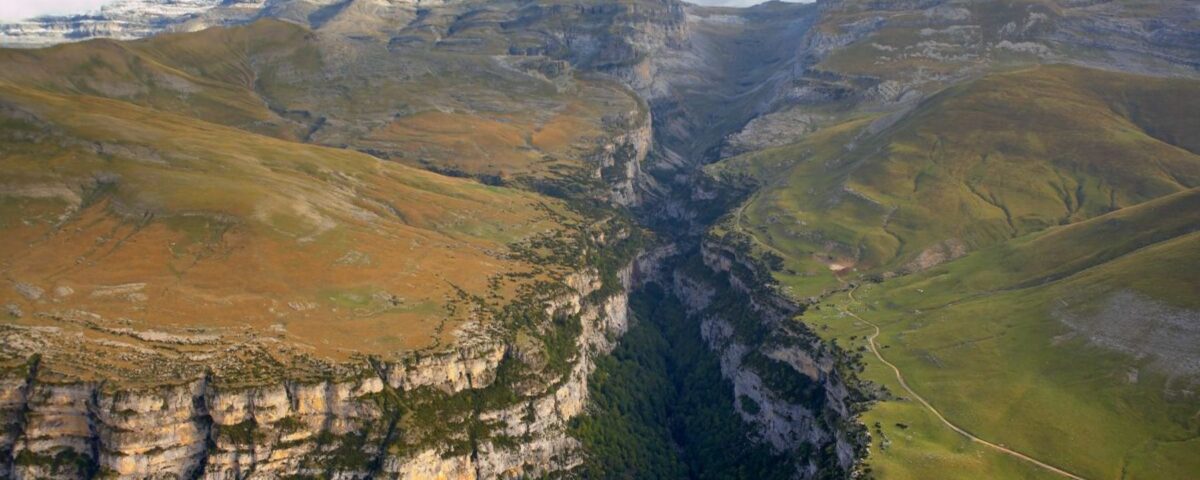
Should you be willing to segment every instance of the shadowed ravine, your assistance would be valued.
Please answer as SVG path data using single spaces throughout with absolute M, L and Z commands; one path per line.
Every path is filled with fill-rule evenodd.
M 849 393 L 836 368 L 845 354 L 822 342 L 791 318 L 804 307 L 765 289 L 738 258 L 704 241 L 704 232 L 743 200 L 741 191 L 716 190 L 701 168 L 718 159 L 725 139 L 768 110 L 796 85 L 795 71 L 803 70 L 815 56 L 803 47 L 817 13 L 814 7 L 773 5 L 772 9 L 744 12 L 744 22 L 731 21 L 722 11 L 688 16 L 683 37 L 646 61 L 654 67 L 656 77 L 625 79 L 651 105 L 654 144 L 641 170 L 646 177 L 637 181 L 644 195 L 633 211 L 663 242 L 653 283 L 635 298 L 635 334 L 665 337 L 672 347 L 662 351 L 646 351 L 653 342 L 635 341 L 617 353 L 662 357 L 675 392 L 666 394 L 682 404 L 655 417 L 668 426 L 670 444 L 678 454 L 664 456 L 664 465 L 682 464 L 689 477 L 840 478 L 853 469 L 859 455 L 854 424 L 849 417 Z M 655 382 L 651 388 L 632 397 L 651 410 L 662 397 Z M 589 426 L 620 428 L 605 421 L 618 407 L 609 405 L 588 418 Z M 626 374 L 639 363 L 602 364 L 596 375 Z M 715 453 L 716 444 L 734 444 L 746 437 L 753 439 L 745 451 Z M 687 406 L 707 396 L 722 408 L 697 411 Z M 711 368 L 721 373 L 717 383 L 693 378 L 712 374 Z M 703 342 L 704 350 L 686 346 L 689 337 Z M 746 459 L 742 467 L 728 463 L 726 455 Z M 605 438 L 600 433 L 595 448 L 605 451 Z M 698 381 L 711 387 L 704 389 L 686 387 Z M 615 394 L 611 390 L 599 392 L 603 399 Z M 607 462 L 627 465 L 620 456 Z M 666 318 L 645 318 L 675 311 Z

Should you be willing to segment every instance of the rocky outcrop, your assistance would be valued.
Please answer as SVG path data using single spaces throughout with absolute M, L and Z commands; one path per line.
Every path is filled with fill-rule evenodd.
M 449 351 L 434 354 L 410 356 L 406 361 L 386 365 L 382 367 L 382 374 L 387 383 L 398 390 L 407 391 L 423 387 L 435 388 L 446 393 L 456 393 L 467 389 L 487 387 L 495 380 L 497 367 L 508 350 L 504 343 L 481 332 L 473 332 L 484 334 L 474 338 L 469 334 L 464 335 L 466 342 Z
M 589 271 L 568 276 L 566 292 L 544 302 L 546 317 L 578 320 L 578 335 L 570 340 L 576 353 L 567 361 L 563 375 L 542 375 L 544 380 L 522 388 L 523 394 L 498 380 L 502 370 L 518 362 L 513 344 L 492 336 L 442 352 L 410 356 L 403 362 L 387 363 L 366 359 L 346 378 L 294 379 L 265 384 L 237 385 L 207 375 L 172 385 L 128 387 L 102 382 L 53 380 L 38 373 L 38 358 L 32 358 L 26 367 L 6 370 L 0 391 L 0 421 L 5 427 L 0 440 L 0 472 L 4 478 L 202 478 L 211 479 L 276 478 L 295 475 L 337 478 L 510 478 L 542 475 L 571 468 L 580 461 L 579 445 L 566 431 L 567 421 L 583 412 L 588 396 L 587 382 L 595 357 L 608 352 L 627 327 L 627 291 L 633 280 L 633 264 L 617 273 L 621 286 L 601 299 L 595 295 L 604 286 L 597 272 Z M 475 399 L 490 394 L 501 399 L 490 402 Z M 424 408 L 433 415 L 418 419 Z
M 203 403 L 207 382 L 203 379 L 184 384 L 164 386 L 149 391 L 135 392 L 104 392 L 100 388 L 90 394 L 97 401 L 89 408 L 87 417 L 96 436 L 92 441 L 96 448 L 99 471 L 121 475 L 155 472 L 160 474 L 187 477 L 198 472 L 206 459 L 206 443 L 210 436 L 211 426 L 206 414 L 210 409 Z
M 1107 54 L 1106 66 L 1136 73 L 1152 73 L 1194 74 L 1200 67 L 1200 33 L 1193 25 L 1200 12 L 1193 3 L 1166 1 L 1147 11 L 1135 11 L 1118 2 L 1097 2 L 1078 6 L 1058 21 L 1059 28 L 1044 35 L 1049 41 L 1098 50 Z
M 642 172 L 642 165 L 651 147 L 652 135 L 650 111 L 631 112 L 622 119 L 613 120 L 614 126 L 621 133 L 605 140 L 593 155 L 591 161 L 596 167 L 596 174 L 609 188 L 609 199 L 615 204 L 628 207 L 641 204 L 641 193 L 645 187 L 642 183 L 648 180 Z
M 19 368 L 6 372 L 0 379 L 0 425 L 0 478 L 11 478 L 12 454 L 17 440 L 25 429 L 29 379 L 31 372 L 28 368 Z
M 491 438 L 481 440 L 471 452 L 447 456 L 443 445 L 435 446 L 404 458 L 386 458 L 381 472 L 388 478 L 518 478 L 543 476 L 552 472 L 569 470 L 581 462 L 578 441 L 567 434 L 567 422 L 584 411 L 588 394 L 588 376 L 594 368 L 594 357 L 611 352 L 616 340 L 628 327 L 628 297 L 624 290 L 597 304 L 588 304 L 586 297 L 601 288 L 600 280 L 592 275 L 574 275 L 567 280 L 575 292 L 548 303 L 547 310 L 551 315 L 577 315 L 582 329 L 574 344 L 578 353 L 567 374 L 550 389 L 502 408 L 478 412 L 478 420 L 492 430 Z M 634 268 L 631 264 L 620 272 L 621 283 L 628 289 L 632 284 Z
M 757 117 L 750 121 L 739 131 L 727 137 L 725 143 L 721 148 L 721 158 L 730 157 L 740 154 L 763 149 L 780 146 L 795 142 L 818 129 L 825 121 L 822 115 L 811 113 L 799 107 Z

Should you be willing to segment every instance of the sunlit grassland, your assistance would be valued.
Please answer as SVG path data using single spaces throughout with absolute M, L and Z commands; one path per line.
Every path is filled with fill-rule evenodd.
M 754 258 L 779 257 L 771 271 L 783 292 L 805 301 L 824 296 L 800 318 L 824 337 L 864 356 L 864 377 L 887 387 L 894 396 L 874 404 L 861 418 L 873 435 L 868 465 L 881 478 L 982 478 L 1054 478 L 1052 473 L 964 438 L 945 426 L 903 391 L 892 372 L 864 348 L 873 328 L 840 312 L 846 307 L 881 326 L 880 352 L 903 371 L 909 384 L 954 423 L 980 437 L 1089 478 L 1186 478 L 1200 468 L 1188 451 L 1200 441 L 1200 419 L 1193 375 L 1169 365 L 1180 356 L 1199 353 L 1155 349 L 1152 332 L 1163 327 L 1162 312 L 1194 312 L 1200 309 L 1200 236 L 1200 158 L 1193 134 L 1199 86 L 1195 81 L 1147 78 L 1064 66 L 1049 66 L 990 75 L 937 93 L 900 117 L 866 116 L 820 130 L 797 143 L 733 157 L 707 169 L 711 176 L 750 188 L 746 202 L 710 232 L 716 238 L 741 238 Z M 1116 332 L 1102 323 L 1105 314 L 1131 322 Z M 850 282 L 862 284 L 853 303 L 842 290 Z
M 2 84 L 0 98 L 8 109 L 2 147 L 5 167 L 0 174 L 0 208 L 6 276 L 41 285 L 66 285 L 82 293 L 112 285 L 145 284 L 148 294 L 135 313 L 162 326 L 216 328 L 283 326 L 295 340 L 338 358 L 357 350 L 386 352 L 425 347 L 451 331 L 446 327 L 474 318 L 468 296 L 512 301 L 521 286 L 544 277 L 554 267 L 516 256 L 511 247 L 549 234 L 569 243 L 583 221 L 562 202 L 524 191 L 440 175 L 349 150 L 302 144 L 113 99 Z M 68 305 L 105 316 L 131 315 L 128 300 L 83 294 L 70 298 Z M 388 332 L 389 341 L 361 342 L 366 332 Z
M 1194 81 L 1155 79 L 1062 66 L 1051 66 L 994 75 L 945 90 L 893 123 L 887 118 L 855 120 L 814 134 L 798 143 L 734 157 L 709 170 L 721 178 L 751 177 L 758 185 L 732 223 L 784 257 L 786 266 L 775 274 L 798 297 L 817 295 L 837 283 L 831 268 L 865 273 L 917 271 L 929 267 L 931 254 L 941 251 L 971 251 L 1054 226 L 1079 221 L 1200 185 L 1200 161 L 1193 139 L 1182 131 L 1195 123 L 1188 112 L 1199 110 L 1200 84 Z
M 75 94 L 107 98 L 283 139 L 365 151 L 421 168 L 458 175 L 511 179 L 525 177 L 538 179 L 576 173 L 586 168 L 583 160 L 597 148 L 597 139 L 613 134 L 613 120 L 642 121 L 636 97 L 612 81 L 578 78 L 566 68 L 549 77 L 538 72 L 539 64 L 521 66 L 522 57 L 502 58 L 495 44 L 483 49 L 456 50 L 420 45 L 393 51 L 384 37 L 377 42 L 347 43 L 318 41 L 318 33 L 292 23 L 269 19 L 242 26 L 166 35 L 130 42 L 96 40 L 35 50 L 0 50 L 0 82 L 67 95 Z
M 855 350 L 865 343 L 870 327 L 838 312 L 847 307 L 883 328 L 877 341 L 884 356 L 902 370 L 909 384 L 953 422 L 979 436 L 1089 478 L 1185 478 L 1200 467 L 1186 449 L 1197 441 L 1200 428 L 1193 378 L 1173 376 L 1156 363 L 1155 354 L 1133 356 L 1102 347 L 1060 321 L 1064 310 L 1093 314 L 1117 294 L 1130 291 L 1177 308 L 1197 310 L 1200 277 L 1192 267 L 1200 258 L 1197 205 L 1200 194 L 1193 190 L 1074 225 L 1056 228 L 993 247 L 918 275 L 863 286 L 855 295 L 863 303 L 850 303 L 841 295 L 802 317 L 821 334 Z M 891 399 L 875 405 L 862 419 L 869 425 L 879 422 L 891 444 L 885 451 L 877 435 L 870 463 L 888 478 L 919 478 L 928 452 L 956 452 L 967 441 L 936 421 L 910 399 Z M 887 385 L 894 395 L 904 397 L 891 372 L 864 351 L 868 379 Z M 970 467 L 989 478 L 1025 475 L 991 461 Z

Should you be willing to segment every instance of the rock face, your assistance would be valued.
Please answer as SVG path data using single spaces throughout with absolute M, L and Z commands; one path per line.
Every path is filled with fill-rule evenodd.
M 587 400 L 587 381 L 595 356 L 607 353 L 627 327 L 627 293 L 634 276 L 632 264 L 618 273 L 619 286 L 602 298 L 594 295 L 604 286 L 595 271 L 569 276 L 570 290 L 545 302 L 546 317 L 578 322 L 578 335 L 570 339 L 575 352 L 558 375 L 542 370 L 539 380 L 500 395 L 507 387 L 497 377 L 512 374 L 519 348 L 503 341 L 481 342 L 443 353 L 414 356 L 404 363 L 385 364 L 366 358 L 358 373 L 344 378 L 289 380 L 257 385 L 231 385 L 207 376 L 169 385 L 129 389 L 97 382 L 47 381 L 38 374 L 39 358 L 32 358 L 26 368 L 5 372 L 0 391 L 0 421 L 6 427 L 0 440 L 0 476 L 7 478 L 197 478 L 220 479 L 308 476 L 339 478 L 512 478 L 542 475 L 571 468 L 579 462 L 578 442 L 566 434 L 566 421 L 582 413 Z M 493 402 L 474 401 L 474 397 L 491 394 L 500 398 Z M 429 423 L 445 423 L 436 429 Z
M 638 184 L 643 209 L 655 218 L 684 224 L 680 243 L 655 253 L 679 257 L 701 253 L 712 277 L 696 278 L 683 269 L 665 273 L 658 279 L 688 304 L 690 314 L 700 317 L 703 338 L 720 361 L 722 375 L 732 382 L 740 416 L 757 431 L 755 440 L 769 444 L 775 451 L 800 459 L 795 478 L 811 478 L 819 472 L 852 471 L 862 454 L 849 405 L 850 393 L 837 371 L 837 352 L 790 318 L 800 307 L 780 296 L 761 294 L 759 285 L 766 280 L 733 274 L 735 258 L 696 246 L 686 226 L 702 223 L 702 205 L 713 199 L 693 177 L 695 170 L 716 155 L 725 136 L 788 101 L 795 83 L 794 71 L 810 62 L 805 41 L 820 10 L 805 5 L 771 5 L 740 11 L 661 5 L 654 15 L 642 19 L 643 10 L 604 11 L 607 28 L 630 31 L 620 43 L 588 33 L 565 36 L 573 47 L 572 63 L 614 75 L 646 100 L 652 112 L 653 146 L 641 168 L 649 179 Z M 778 127 L 767 142 L 782 142 L 795 127 Z M 805 386 L 802 392 L 780 387 L 779 378 Z M 734 305 L 742 316 L 735 316 L 721 307 Z M 744 143 L 751 146 L 763 140 L 748 138 Z M 806 117 L 805 129 L 818 121 Z
M 264 6 L 265 0 L 248 0 L 227 2 L 220 0 L 122 0 L 106 5 L 96 12 L 77 15 L 40 17 L 10 24 L 0 25 L 0 45 L 7 47 L 34 47 L 93 38 L 133 39 L 145 37 L 181 25 L 196 16 L 224 4 L 248 8 Z
M 651 148 L 652 134 L 650 112 L 631 112 L 628 119 L 616 120 L 622 123 L 633 124 L 619 126 L 617 130 L 627 132 L 612 137 L 602 144 L 591 160 L 597 169 L 596 175 L 610 188 L 609 197 L 613 203 L 624 206 L 633 206 L 641 204 L 641 192 L 646 188 L 642 183 L 647 178 L 642 172 L 642 164 Z
M 732 252 L 706 244 L 702 250 L 703 263 L 716 275 L 697 276 L 680 270 L 673 275 L 674 291 L 684 300 L 690 314 L 699 316 L 702 336 L 719 358 L 723 375 L 732 382 L 740 416 L 755 428 L 759 437 L 777 451 L 807 459 L 796 475 L 803 478 L 812 477 L 820 468 L 853 471 L 862 455 L 859 429 L 855 427 L 849 390 L 838 371 L 838 352 L 792 318 L 801 307 L 760 287 L 760 282 L 745 278 L 750 266 L 743 264 Z M 826 452 L 814 456 L 807 452 Z

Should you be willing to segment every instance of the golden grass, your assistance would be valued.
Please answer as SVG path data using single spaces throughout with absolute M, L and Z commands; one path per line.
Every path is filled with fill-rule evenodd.
M 4 142 L 6 169 L 0 173 L 0 185 L 40 186 L 42 193 L 13 188 L 1 190 L 0 268 L 5 278 L 43 288 L 70 287 L 75 293 L 46 304 L 28 301 L 9 288 L 0 293 L 0 303 L 16 302 L 31 312 L 47 309 L 83 309 L 107 319 L 126 317 L 140 325 L 157 328 L 251 329 L 262 332 L 284 329 L 288 340 L 313 347 L 314 355 L 343 359 L 354 353 L 384 353 L 424 347 L 446 338 L 455 325 L 474 318 L 458 292 L 487 297 L 490 293 L 510 299 L 520 281 L 508 280 L 493 291 L 488 278 L 530 271 L 533 266 L 508 257 L 508 245 L 561 228 L 571 217 L 558 202 L 531 194 L 442 176 L 350 151 L 298 144 L 99 97 L 57 94 L 9 85 L 0 87 L 0 100 L 53 125 L 57 132 L 38 142 L 9 139 Z M 136 292 L 108 293 L 114 285 L 143 284 Z M 44 198 L 47 192 L 69 192 L 62 198 Z

